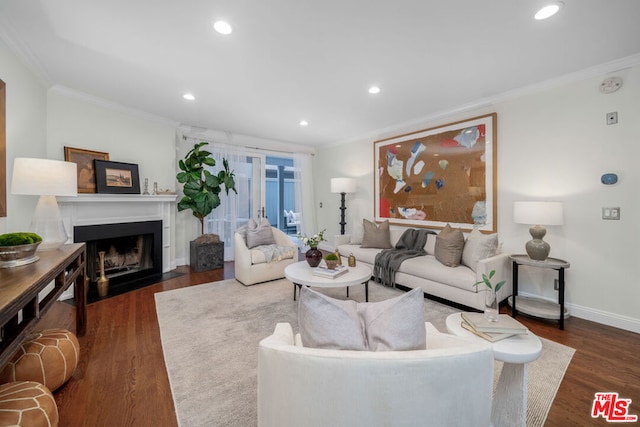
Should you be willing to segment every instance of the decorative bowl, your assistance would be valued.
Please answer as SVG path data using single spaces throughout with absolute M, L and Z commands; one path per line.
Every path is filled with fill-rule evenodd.
M 35 253 L 41 242 L 36 243 L 12 246 L 0 246 L 0 268 L 9 268 L 23 265 L 35 262 L 39 260 L 39 257 Z

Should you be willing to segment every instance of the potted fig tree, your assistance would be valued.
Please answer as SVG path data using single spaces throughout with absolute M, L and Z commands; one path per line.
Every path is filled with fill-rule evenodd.
M 220 205 L 220 194 L 223 187 L 227 195 L 231 189 L 237 194 L 234 171 L 230 171 L 228 161 L 223 158 L 223 169 L 216 174 L 210 172 L 207 167 L 215 168 L 216 162 L 211 152 L 200 149 L 209 143 L 201 142 L 194 145 L 194 148 L 187 153 L 184 159 L 179 161 L 179 172 L 176 177 L 179 183 L 183 184 L 183 191 L 184 195 L 177 205 L 179 211 L 190 209 L 192 213 L 200 222 L 200 236 L 190 242 L 190 262 L 192 270 L 196 272 L 205 271 L 223 267 L 224 257 L 224 242 L 221 242 L 217 234 L 204 234 L 204 220 L 212 211 Z

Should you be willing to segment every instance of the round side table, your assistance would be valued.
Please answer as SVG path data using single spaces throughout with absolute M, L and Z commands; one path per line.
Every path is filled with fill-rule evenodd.
M 497 426 L 526 426 L 527 394 L 527 363 L 534 361 L 539 357 L 542 351 L 542 344 L 539 338 L 530 331 L 526 334 L 516 335 L 490 344 L 493 350 L 494 359 L 504 363 L 497 385 L 493 402 L 492 413 L 493 424 Z M 453 313 L 446 318 L 446 330 L 453 335 L 467 337 L 471 339 L 489 342 L 465 329 L 461 325 L 462 320 L 461 313 Z

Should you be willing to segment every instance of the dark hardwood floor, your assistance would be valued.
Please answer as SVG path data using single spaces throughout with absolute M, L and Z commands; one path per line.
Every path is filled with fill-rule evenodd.
M 233 263 L 225 263 L 224 269 L 192 274 L 187 267 L 178 267 L 186 275 L 88 305 L 88 333 L 80 338 L 81 356 L 79 365 L 70 381 L 54 392 L 60 414 L 60 426 L 173 426 L 177 425 L 161 347 L 153 293 L 225 279 L 233 277 Z M 555 323 L 519 317 L 536 335 L 576 348 L 576 352 L 559 389 L 545 426 L 603 426 L 608 424 L 603 418 L 592 419 L 590 415 L 595 392 L 618 392 L 621 398 L 632 399 L 629 413 L 640 414 L 640 335 L 576 318 L 567 319 L 565 331 L 560 331 Z M 41 320 L 38 328 L 60 327 L 75 331 L 74 307 L 59 301 Z

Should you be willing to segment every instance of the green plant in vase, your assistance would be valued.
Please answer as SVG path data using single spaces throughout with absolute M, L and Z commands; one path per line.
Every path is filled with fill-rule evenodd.
M 328 268 L 332 270 L 336 268 L 338 264 L 338 258 L 336 254 L 334 253 L 330 253 L 325 256 L 325 262 Z
M 179 161 L 179 172 L 176 177 L 179 183 L 183 184 L 183 191 L 184 195 L 177 205 L 178 211 L 191 210 L 194 217 L 200 221 L 200 236 L 190 242 L 190 261 L 192 270 L 197 272 L 209 270 L 223 267 L 224 257 L 224 243 L 220 241 L 219 236 L 214 234 L 205 234 L 204 220 L 221 202 L 219 195 L 223 187 L 227 195 L 231 189 L 237 194 L 235 186 L 235 173 L 229 169 L 228 161 L 223 158 L 223 168 L 216 175 L 208 170 L 216 166 L 216 162 L 209 151 L 201 149 L 208 142 L 202 142 L 195 145 L 187 154 L 184 159 Z
M 473 286 L 477 286 L 483 284 L 486 286 L 485 303 L 484 318 L 493 322 L 497 322 L 499 319 L 498 303 L 497 298 L 497 293 L 507 281 L 503 280 L 495 284 L 492 283 L 492 279 L 496 273 L 496 270 L 491 270 L 488 276 L 483 273 L 481 281 L 476 282 Z

